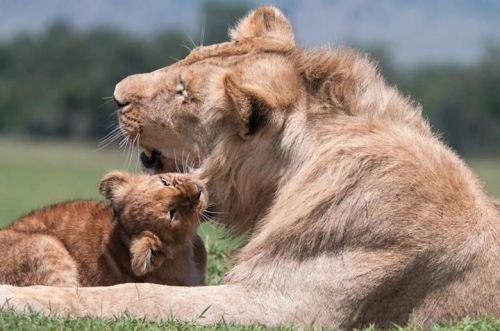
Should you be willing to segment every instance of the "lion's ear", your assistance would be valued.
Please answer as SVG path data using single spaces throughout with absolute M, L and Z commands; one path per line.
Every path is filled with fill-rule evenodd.
M 291 24 L 282 12 L 278 9 L 272 6 L 263 6 L 249 13 L 247 16 L 240 20 L 234 28 L 230 30 L 230 34 L 231 40 L 240 40 L 255 37 L 270 38 L 278 40 L 286 44 L 291 46 L 295 45 L 294 36 Z
M 259 95 L 254 91 L 246 89 L 239 84 L 229 74 L 225 78 L 224 82 L 226 93 L 230 108 L 234 109 L 236 121 L 239 127 L 239 134 L 241 138 L 248 139 L 259 131 L 265 125 L 270 109 L 269 103 L 267 103 L 263 95 Z
M 123 194 L 125 188 L 129 181 L 130 176 L 131 175 L 124 171 L 116 170 L 105 175 L 101 180 L 99 184 L 99 193 L 107 199 L 116 204 Z

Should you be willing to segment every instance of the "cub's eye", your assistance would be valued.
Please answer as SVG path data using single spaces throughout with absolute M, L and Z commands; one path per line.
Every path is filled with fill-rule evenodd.
M 165 187 L 166 185 L 167 187 L 171 185 L 169 181 L 163 178 L 161 178 L 161 181 Z

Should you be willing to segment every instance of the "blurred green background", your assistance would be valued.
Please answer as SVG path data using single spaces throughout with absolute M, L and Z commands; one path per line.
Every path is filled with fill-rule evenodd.
M 200 18 L 189 34 L 180 26 L 172 25 L 143 34 L 132 32 L 117 25 L 90 24 L 84 28 L 74 25 L 69 19 L 54 19 L 37 30 L 17 30 L 0 39 L 0 225 L 5 225 L 30 210 L 58 201 L 76 198 L 97 198 L 96 183 L 106 171 L 117 168 L 136 169 L 137 159 L 136 154 L 129 162 L 125 154 L 114 146 L 98 150 L 98 142 L 116 125 L 115 108 L 110 98 L 117 82 L 129 74 L 151 71 L 185 56 L 189 48 L 203 40 L 204 45 L 227 40 L 227 28 L 257 4 L 251 1 L 195 2 L 196 6 L 186 7 L 188 11 L 198 10 Z M 397 85 L 402 92 L 421 104 L 434 129 L 477 171 L 491 194 L 500 197 L 500 44 L 497 38 L 487 38 L 477 47 L 479 55 L 467 61 L 422 61 L 412 65 L 403 65 L 395 59 L 393 49 L 383 41 L 363 42 L 354 36 L 349 40 L 343 40 L 340 44 L 351 44 L 370 54 L 380 64 L 380 68 L 389 83 Z M 291 12 L 294 6 L 285 1 L 277 1 L 279 6 Z M 292 16 L 292 22 L 297 21 L 297 29 L 304 25 L 299 16 Z M 86 7 L 97 2 L 82 1 L 82 14 Z M 427 33 L 425 22 L 421 22 L 423 34 Z M 3 2 L 0 9 L 13 9 Z M 302 37 L 303 44 L 309 44 L 307 38 Z M 315 1 L 310 8 L 321 6 Z M 500 13 L 490 11 L 489 16 Z

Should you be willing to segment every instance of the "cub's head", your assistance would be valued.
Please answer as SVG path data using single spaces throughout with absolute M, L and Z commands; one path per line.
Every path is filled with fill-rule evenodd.
M 133 175 L 123 171 L 114 171 L 104 176 L 99 185 L 99 192 L 111 202 L 118 215 L 120 222 L 131 235 L 137 235 L 146 230 L 151 231 L 166 243 L 173 243 L 184 240 L 193 236 L 198 226 L 201 217 L 207 205 L 208 199 L 205 189 L 188 175 L 184 174 L 174 174 L 170 173 L 159 175 Z

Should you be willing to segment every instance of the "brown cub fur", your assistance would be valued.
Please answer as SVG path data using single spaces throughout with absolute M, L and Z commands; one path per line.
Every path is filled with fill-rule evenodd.
M 33 285 L 77 286 L 104 286 L 129 282 L 145 282 L 162 284 L 191 286 L 203 284 L 207 255 L 202 240 L 196 233 L 200 218 L 207 204 L 207 195 L 202 186 L 184 174 L 132 175 L 122 171 L 113 171 L 102 179 L 99 186 L 100 193 L 111 201 L 111 205 L 96 201 L 74 201 L 57 204 L 29 214 L 0 232 L 0 283 L 22 286 Z

